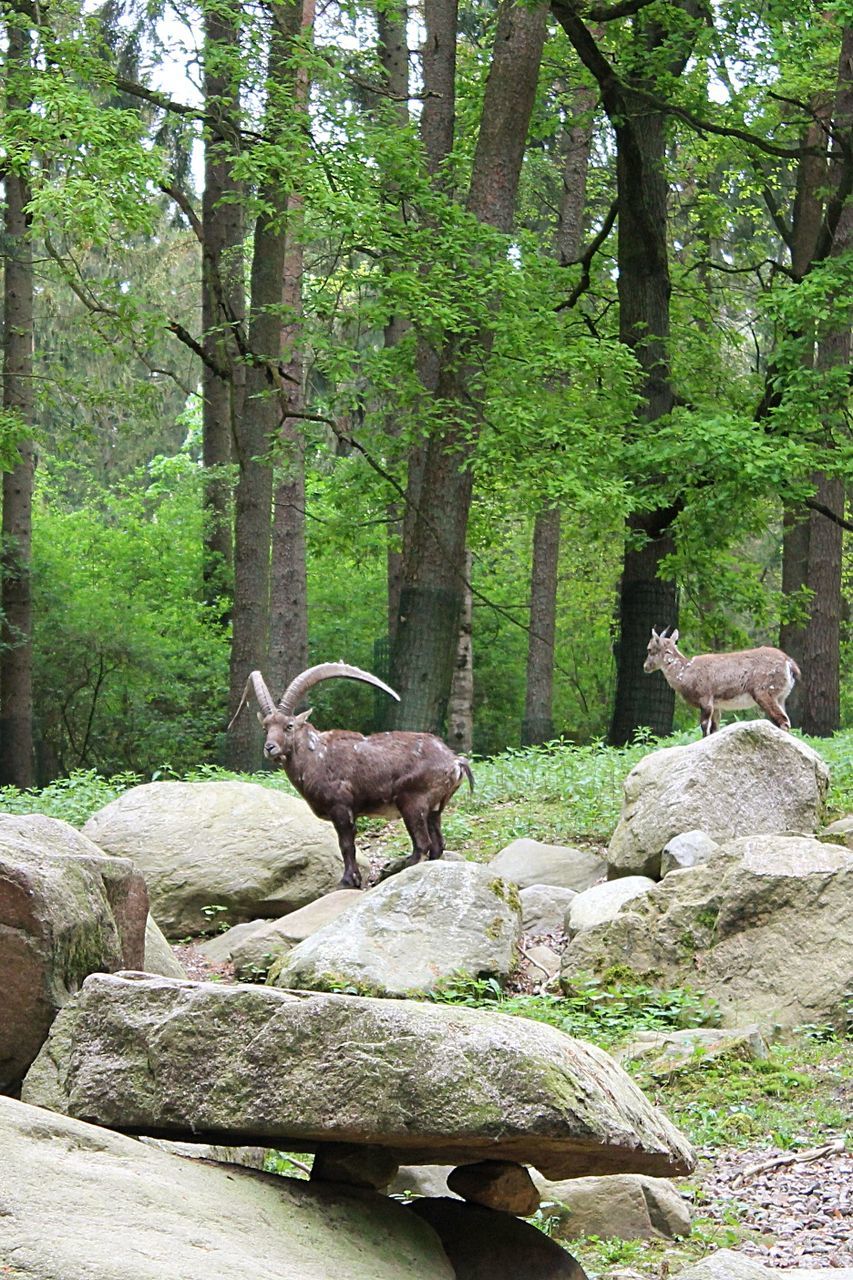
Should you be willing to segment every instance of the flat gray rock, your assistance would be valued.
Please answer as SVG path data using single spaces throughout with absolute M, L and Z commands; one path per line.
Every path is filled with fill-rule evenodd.
M 311 1151 L 330 1141 L 384 1147 L 398 1154 L 398 1163 L 471 1163 L 484 1159 L 505 1159 L 533 1165 L 550 1178 L 623 1171 L 669 1174 L 691 1169 L 694 1155 L 685 1139 L 605 1052 L 541 1023 L 481 1010 L 437 1004 L 319 994 L 297 996 L 270 988 L 170 981 L 145 975 L 93 975 L 65 1008 L 24 1084 L 24 1101 L 127 1132 L 172 1138 Z
M 751 1258 L 732 1250 L 722 1249 L 677 1274 L 673 1280 L 831 1280 L 853 1280 L 853 1268 L 799 1269 L 773 1269 L 765 1267 Z
M 592 1235 L 604 1238 L 614 1237 L 625 1240 L 654 1239 L 673 1239 L 690 1235 L 691 1215 L 689 1204 L 669 1180 L 634 1174 L 624 1174 L 605 1177 L 585 1177 L 557 1182 L 535 1179 L 542 1200 L 552 1205 L 548 1212 L 559 1218 L 559 1232 L 563 1238 L 574 1239 Z
M 572 847 L 549 845 L 529 838 L 522 838 L 514 841 L 498 853 L 488 864 L 492 871 L 524 888 L 536 885 L 551 885 L 580 892 L 604 878 L 607 865 L 597 855 Z
M 530 934 L 561 933 L 564 928 L 566 912 L 573 899 L 578 895 L 576 890 L 550 885 L 535 884 L 522 889 L 519 895 L 522 907 L 522 924 L 524 932 Z

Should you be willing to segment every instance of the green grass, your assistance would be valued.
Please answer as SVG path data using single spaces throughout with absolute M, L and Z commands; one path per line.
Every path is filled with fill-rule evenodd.
M 476 860 L 486 860 L 515 838 L 530 837 L 548 843 L 607 843 L 619 817 L 624 776 L 645 755 L 658 748 L 686 744 L 697 740 L 696 730 L 689 730 L 662 740 L 647 738 L 623 749 L 599 744 L 576 746 L 560 741 L 537 747 L 506 751 L 498 757 L 473 761 L 476 787 L 472 795 L 466 786 L 458 792 L 446 814 L 444 825 L 448 846 Z M 130 787 L 149 780 L 127 773 L 106 779 L 89 770 L 81 770 L 40 790 L 21 791 L 13 787 L 0 788 L 0 810 L 19 813 L 43 812 L 81 826 L 90 815 Z M 853 811 L 853 728 L 826 739 L 806 739 L 830 766 L 829 818 Z M 241 778 L 279 789 L 293 791 L 283 772 L 266 771 L 245 776 L 205 764 L 185 776 L 190 780 Z M 402 824 L 363 823 L 365 830 L 383 831 L 383 847 L 390 853 L 407 851 L 409 847 Z M 154 780 L 174 777 L 166 768 L 154 775 Z

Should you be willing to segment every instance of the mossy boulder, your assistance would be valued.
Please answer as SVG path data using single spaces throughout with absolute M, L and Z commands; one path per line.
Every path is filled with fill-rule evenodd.
M 271 970 L 269 981 L 277 987 L 319 990 L 351 989 L 362 994 L 399 995 L 428 992 L 453 979 L 492 976 L 504 979 L 515 965 L 521 933 L 521 908 L 516 886 L 496 875 L 492 867 L 464 862 L 433 861 L 405 869 L 360 897 L 344 914 L 297 945 Z
M 143 975 L 93 975 L 61 1014 L 24 1084 L 23 1101 L 124 1131 L 172 1138 L 312 1151 L 329 1142 L 385 1147 L 399 1163 L 471 1163 L 485 1159 L 505 1159 L 533 1165 L 553 1178 L 600 1172 L 635 1171 L 663 1174 L 688 1171 L 694 1160 L 688 1143 L 607 1053 L 541 1023 L 480 1010 L 433 1003 L 320 994 L 298 996 L 267 987 L 180 982 Z
M 143 967 L 147 902 L 144 880 L 128 860 L 110 859 L 67 823 L 40 815 L 27 816 L 0 814 L 0 1073 L 0 1090 L 15 1091 L 42 1044 L 57 1012 L 91 972 Z
M 630 772 L 624 781 L 622 813 L 608 848 L 608 878 L 638 874 L 660 879 L 662 850 L 676 835 L 698 829 L 717 842 L 758 834 L 785 833 L 811 834 L 820 828 L 830 773 L 822 758 L 803 741 L 763 720 L 737 723 L 686 746 L 670 747 L 648 754 Z
M 583 974 L 602 974 L 616 966 L 629 965 L 636 978 L 661 988 L 692 987 L 717 1000 L 723 1025 L 738 1026 L 755 1021 L 763 1031 L 817 1022 L 843 1024 L 853 976 L 853 938 L 849 926 L 850 901 L 853 894 L 853 852 L 807 837 L 764 835 L 729 841 L 704 864 L 669 874 L 648 893 L 627 904 L 613 920 L 576 935 L 563 954 L 562 979 L 569 985 Z
M 315 817 L 303 800 L 279 790 L 240 781 L 158 782 L 132 788 L 92 816 L 83 832 L 107 853 L 131 858 L 146 877 L 154 917 L 168 939 L 211 932 L 210 907 L 221 908 L 216 920 L 234 924 L 263 917 L 278 918 L 333 890 L 342 879 L 343 865 L 333 827 Z

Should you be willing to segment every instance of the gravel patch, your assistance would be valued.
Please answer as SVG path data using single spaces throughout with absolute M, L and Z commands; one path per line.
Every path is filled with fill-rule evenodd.
M 834 1152 L 811 1162 L 777 1166 L 743 1178 L 744 1171 L 790 1153 L 771 1148 L 756 1150 L 714 1152 L 711 1159 L 703 1159 L 700 1169 L 701 1189 L 696 1199 L 704 1212 L 716 1220 L 732 1222 L 734 1208 L 739 1225 L 756 1236 L 734 1248 L 771 1268 L 836 1268 L 853 1266 L 853 1153 L 846 1151 Z

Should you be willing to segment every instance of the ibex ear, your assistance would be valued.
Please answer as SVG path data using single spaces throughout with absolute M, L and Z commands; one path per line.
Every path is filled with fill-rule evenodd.
M 656 629 L 652 626 L 652 638 L 656 640 L 660 638 L 658 633 Z
M 307 722 L 313 712 L 313 708 L 310 708 L 294 717 L 294 725 L 301 725 Z
M 678 628 L 672 632 L 672 634 L 670 638 L 674 644 L 676 643 L 679 637 L 679 633 Z

